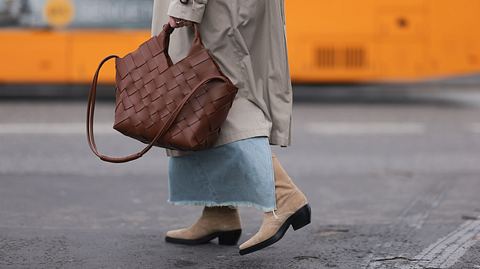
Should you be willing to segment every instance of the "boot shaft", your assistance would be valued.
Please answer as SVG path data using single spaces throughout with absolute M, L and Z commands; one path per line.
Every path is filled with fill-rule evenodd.
M 291 178 L 281 164 L 276 155 L 272 153 L 272 160 L 274 169 L 275 179 L 276 206 L 280 213 L 287 211 L 292 211 L 296 210 L 307 203 L 307 199 L 303 192 L 295 185 Z
M 203 226 L 212 227 L 218 228 L 222 230 L 236 229 L 240 229 L 241 227 L 240 215 L 239 214 L 237 208 L 233 207 L 223 206 L 216 206 L 212 207 L 204 207 L 202 214 L 197 223 Z

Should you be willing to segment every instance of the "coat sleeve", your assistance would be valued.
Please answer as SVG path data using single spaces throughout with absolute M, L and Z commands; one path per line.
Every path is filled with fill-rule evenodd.
M 167 13 L 170 16 L 200 23 L 202 20 L 203 16 L 208 0 L 170 0 L 170 2 Z

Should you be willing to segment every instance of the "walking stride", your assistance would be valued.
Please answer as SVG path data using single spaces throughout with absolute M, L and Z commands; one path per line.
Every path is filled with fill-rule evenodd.
M 310 223 L 311 211 L 306 196 L 293 182 L 272 150 L 273 145 L 284 147 L 291 145 L 292 110 L 292 88 L 289 71 L 286 40 L 284 1 L 251 0 L 155 0 L 152 27 L 152 36 L 159 34 L 166 20 L 175 29 L 170 38 L 169 54 L 174 63 L 186 56 L 195 37 L 193 25 L 197 25 L 205 47 L 209 49 L 220 68 L 238 89 L 237 93 L 226 119 L 221 127 L 219 136 L 212 148 L 197 151 L 166 149 L 166 153 L 169 158 L 169 202 L 178 205 L 204 206 L 201 214 L 196 222 L 186 227 L 166 232 L 165 241 L 172 243 L 193 245 L 206 243 L 217 238 L 221 245 L 236 245 L 240 239 L 242 227 L 238 208 L 244 206 L 255 207 L 263 212 L 263 222 L 257 233 L 239 246 L 239 253 L 243 255 L 260 250 L 280 240 L 290 227 L 297 230 Z

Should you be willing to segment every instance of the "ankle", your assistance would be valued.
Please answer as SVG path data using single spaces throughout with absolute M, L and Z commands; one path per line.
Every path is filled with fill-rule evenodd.
M 237 209 L 236 207 L 226 206 L 205 206 L 203 210 L 203 214 L 213 214 L 217 215 L 218 214 L 222 215 L 227 214 L 235 214 L 237 213 Z

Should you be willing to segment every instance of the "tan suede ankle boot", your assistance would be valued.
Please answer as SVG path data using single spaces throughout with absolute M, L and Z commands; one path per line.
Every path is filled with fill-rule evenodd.
M 225 206 L 220 207 L 204 207 L 201 217 L 193 224 L 190 227 L 176 230 L 168 231 L 165 238 L 167 242 L 180 244 L 193 245 L 208 243 L 210 241 L 218 237 L 220 245 L 236 245 L 241 235 L 241 227 L 239 214 L 237 208 L 232 208 Z
M 262 249 L 273 244 L 282 238 L 291 225 L 295 231 L 310 223 L 311 219 L 311 210 L 306 197 L 293 182 L 281 165 L 276 156 L 272 155 L 275 179 L 276 206 L 276 210 L 264 213 L 263 222 L 258 232 L 251 238 L 239 246 L 240 254 L 244 255 Z

